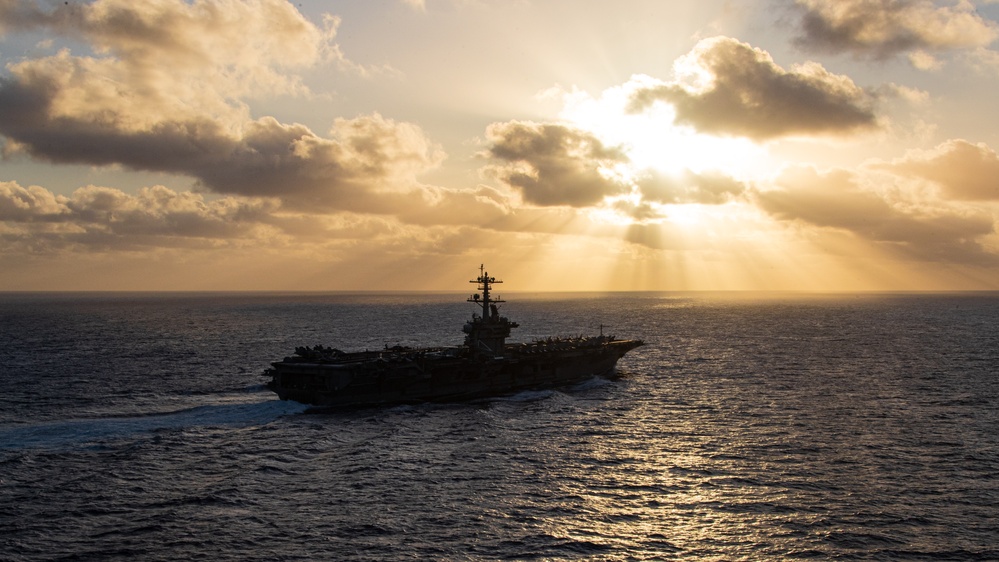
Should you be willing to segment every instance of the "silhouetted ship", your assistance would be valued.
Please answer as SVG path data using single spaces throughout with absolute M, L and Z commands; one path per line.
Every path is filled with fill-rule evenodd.
M 282 399 L 323 406 L 358 405 L 436 401 L 455 401 L 510 394 L 525 390 L 553 388 L 581 382 L 593 377 L 612 374 L 618 360 L 631 350 L 644 344 L 643 340 L 618 340 L 601 332 L 599 336 L 551 337 L 528 343 L 506 343 L 506 339 L 518 324 L 499 314 L 497 305 L 506 301 L 491 296 L 493 283 L 503 283 L 480 268 L 480 276 L 470 283 L 478 283 L 478 292 L 467 300 L 481 306 L 481 315 L 476 314 L 464 325 L 465 341 L 462 347 L 413 348 L 397 346 L 378 351 L 346 352 L 322 346 L 296 348 L 294 356 L 272 364 L 265 374 L 272 378 L 268 385 Z

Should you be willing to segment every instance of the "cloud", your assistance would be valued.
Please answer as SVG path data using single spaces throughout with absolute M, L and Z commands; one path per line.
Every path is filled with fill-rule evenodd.
M 516 262 L 542 245 L 555 244 L 555 237 L 573 238 L 590 226 L 583 211 L 565 207 L 508 208 L 510 194 L 485 186 L 467 192 L 431 188 L 400 195 L 402 210 L 395 216 L 351 213 L 317 214 L 305 210 L 289 212 L 272 199 L 229 197 L 212 199 L 198 193 L 174 191 L 162 186 L 147 187 L 132 195 L 110 187 L 84 186 L 68 196 L 56 195 L 39 186 L 23 187 L 14 182 L 0 182 L 0 262 L 11 268 L 10 287 L 62 286 L 66 273 L 56 264 L 64 264 L 70 271 L 95 268 L 78 281 L 89 288 L 106 289 L 119 286 L 121 269 L 133 269 L 133 277 L 168 288 L 216 286 L 220 288 L 242 287 L 304 286 L 327 287 L 332 278 L 346 288 L 367 286 L 371 269 L 387 268 L 425 271 L 422 287 L 431 288 L 435 282 L 454 282 L 436 278 L 435 271 L 456 267 L 454 256 L 476 260 L 484 253 Z M 342 270 L 341 263 L 364 264 Z M 588 232 L 587 238 L 610 235 Z M 502 237 L 502 249 L 495 246 L 498 235 Z M 39 272 L 54 271 L 55 278 Z
M 999 264 L 999 256 L 986 250 L 978 240 L 995 232 L 992 214 L 982 210 L 967 210 L 941 205 L 919 205 L 912 201 L 890 200 L 885 196 L 862 187 L 859 174 L 845 170 L 820 171 L 803 166 L 786 169 L 775 183 L 776 189 L 756 192 L 756 199 L 759 206 L 778 219 L 846 231 L 883 248 L 917 260 L 948 263 L 967 263 L 993 266 Z
M 26 60 L 8 66 L 8 76 L 0 77 L 0 133 L 6 137 L 5 156 L 20 152 L 48 162 L 93 165 L 122 165 L 130 169 L 174 173 L 196 178 L 201 187 L 218 193 L 279 198 L 289 207 L 324 212 L 339 210 L 384 213 L 397 207 L 390 195 L 416 188 L 415 175 L 438 166 L 445 156 L 415 125 L 396 122 L 376 114 L 336 120 L 327 138 L 300 124 L 284 124 L 271 117 L 252 119 L 242 99 L 256 95 L 303 94 L 306 89 L 290 70 L 341 57 L 332 41 L 336 22 L 328 19 L 326 30 L 315 27 L 286 2 L 274 0 L 228 0 L 216 2 L 168 0 L 152 3 L 100 0 L 91 4 L 63 4 L 51 11 L 40 10 L 33 3 L 5 1 L 0 10 L 7 27 L 40 28 L 72 34 L 88 41 L 99 57 L 75 56 L 65 49 L 52 56 Z
M 177 192 L 163 186 L 143 187 L 134 196 L 109 187 L 88 186 L 77 189 L 71 196 L 58 196 L 39 186 L 22 187 L 15 182 L 1 182 L 0 187 L 0 224 L 6 224 L 4 239 L 13 242 L 34 238 L 33 251 L 57 249 L 68 246 L 82 246 L 94 249 L 136 249 L 142 247 L 197 247 L 238 244 L 246 240 L 260 240 L 273 237 L 272 214 L 277 208 L 276 203 L 265 199 L 225 198 L 209 201 L 199 194 L 188 192 Z
M 301 95 L 304 87 L 291 70 L 342 59 L 333 41 L 337 22 L 329 19 L 325 30 L 312 25 L 288 3 L 275 0 L 226 0 L 218 2 L 167 0 L 151 3 L 99 0 L 90 4 L 60 4 L 45 10 L 35 3 L 6 0 L 0 7 L 0 14 L 9 29 L 50 31 L 88 41 L 96 56 L 78 56 L 65 49 L 51 56 L 24 60 L 9 66 L 0 81 L 0 134 L 5 136 L 4 155 L 24 154 L 47 162 L 101 166 L 119 165 L 129 169 L 170 173 L 195 178 L 199 189 L 219 194 L 279 200 L 282 212 L 325 213 L 351 212 L 390 215 L 414 224 L 503 224 L 513 206 L 512 193 L 490 188 L 448 189 L 420 184 L 418 176 L 439 166 L 446 156 L 418 126 L 372 114 L 338 119 L 324 136 L 304 125 L 283 123 L 272 117 L 252 118 L 243 98 L 261 93 Z M 491 128 L 493 172 L 531 204 L 586 206 L 631 188 L 608 172 L 628 160 L 618 148 L 604 146 L 595 136 L 563 126 L 509 123 Z
M 690 53 L 677 60 L 675 67 L 678 81 L 650 85 L 637 89 L 632 96 L 632 111 L 642 111 L 657 102 L 665 102 L 675 107 L 677 123 L 691 126 L 703 133 L 744 137 L 761 140 L 793 135 L 845 134 L 877 127 L 872 96 L 844 76 L 832 74 L 817 63 L 800 64 L 787 71 L 776 64 L 768 53 L 732 38 L 716 37 L 700 41 Z
M 352 119 L 337 119 L 328 139 L 319 137 L 303 125 L 284 125 L 271 118 L 263 118 L 250 124 L 237 144 L 227 151 L 225 146 L 209 160 L 190 168 L 188 172 L 201 180 L 214 191 L 244 195 L 280 197 L 294 207 L 307 207 L 313 210 L 348 210 L 366 212 L 389 212 L 395 208 L 390 196 L 414 188 L 417 174 L 435 168 L 445 156 L 415 125 L 395 122 L 376 114 Z
M 15 182 L 0 182 L 0 221 L 30 222 L 35 221 L 57 221 L 71 213 L 64 197 L 58 197 L 49 191 L 39 186 L 22 187 Z
M 93 47 L 95 52 L 126 67 L 133 86 L 137 80 L 156 87 L 157 92 L 144 92 L 154 97 L 165 89 L 170 95 L 185 98 L 196 92 L 223 88 L 231 96 L 300 92 L 304 89 L 298 78 L 280 70 L 309 67 L 323 60 L 346 62 L 333 40 L 340 20 L 328 16 L 320 29 L 302 16 L 291 3 L 281 0 L 162 0 L 155 2 L 133 2 L 129 0 L 99 0 L 89 3 L 72 2 L 58 3 L 50 10 L 43 10 L 32 0 L 4 0 L 0 5 L 0 29 L 10 31 L 49 30 L 60 35 L 82 39 Z
M 680 204 L 690 203 L 709 204 L 722 204 L 745 192 L 745 185 L 729 176 L 719 172 L 709 172 L 697 173 L 687 170 L 678 175 L 658 173 L 653 170 L 646 170 L 636 183 L 645 199 L 665 204 L 673 203 Z
M 44 25 L 53 20 L 52 15 L 39 8 L 36 2 L 24 0 L 0 0 L 0 36 L 11 30 L 29 30 Z
M 875 163 L 870 166 L 875 169 L 886 170 L 898 175 L 928 180 L 938 185 L 947 198 L 970 201 L 999 201 L 999 155 L 984 143 L 973 144 L 960 138 L 944 142 L 931 151 L 914 151 L 901 158 L 888 163 Z
M 393 245 L 420 237 L 441 238 L 444 230 L 473 227 L 497 230 L 549 232 L 537 226 L 551 224 L 551 216 L 533 216 L 528 212 L 514 213 L 510 195 L 485 185 L 472 190 L 456 190 L 427 186 L 386 198 L 393 201 L 393 213 L 379 216 L 346 212 L 326 214 L 309 209 L 296 210 L 280 205 L 278 199 L 232 196 L 210 199 L 200 193 L 175 191 L 163 186 L 143 187 L 134 196 L 117 189 L 90 185 L 77 189 L 69 196 L 57 195 L 40 186 L 21 187 L 17 182 L 0 182 L 0 238 L 12 245 L 6 251 L 27 250 L 31 253 L 42 253 L 71 248 L 85 251 L 126 250 L 179 247 L 209 249 L 224 247 L 257 247 L 263 250 L 296 246 L 321 246 L 332 240 L 351 241 L 399 239 Z
M 951 6 L 938 6 L 928 0 L 794 0 L 801 11 L 800 34 L 794 42 L 801 47 L 814 52 L 849 53 L 862 57 L 883 60 L 902 54 L 907 55 L 914 66 L 923 69 L 933 69 L 940 65 L 930 53 L 988 46 L 999 36 L 999 26 L 976 13 L 974 4 L 966 0 L 959 0 Z
M 499 224 L 514 210 L 510 195 L 488 186 L 481 185 L 472 190 L 458 190 L 432 186 L 424 186 L 420 189 L 402 197 L 405 203 L 395 215 L 402 221 L 410 224 L 433 225 L 475 225 L 489 227 Z
M 591 133 L 564 125 L 512 121 L 490 125 L 487 130 L 487 137 L 491 144 L 486 155 L 499 163 L 486 171 L 520 192 L 526 202 L 542 206 L 565 205 L 579 207 L 594 205 L 601 202 L 605 196 L 618 194 L 627 191 L 628 185 L 613 177 L 610 172 L 614 166 L 629 161 L 620 148 L 606 146 Z
M 17 142 L 17 149 L 49 162 L 100 165 L 120 164 L 132 169 L 177 173 L 197 178 L 203 186 L 217 193 L 279 197 L 291 207 L 309 207 L 315 210 L 348 210 L 384 212 L 386 204 L 374 192 L 412 186 L 415 174 L 437 167 L 444 155 L 416 126 L 386 119 L 376 114 L 352 119 L 338 119 L 331 131 L 332 138 L 322 138 L 303 125 L 284 125 L 267 116 L 247 123 L 239 130 L 231 130 L 218 121 L 203 117 L 160 121 L 143 128 L 124 127 L 110 106 L 100 114 L 55 114 L 50 97 L 60 90 L 50 81 L 22 81 L 0 80 L 0 133 Z

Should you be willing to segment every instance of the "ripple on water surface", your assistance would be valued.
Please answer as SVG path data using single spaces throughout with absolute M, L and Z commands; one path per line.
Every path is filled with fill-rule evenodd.
M 136 559 L 593 559 L 996 558 L 999 533 L 994 511 L 999 502 L 998 380 L 999 298 L 990 295 L 936 296 L 791 297 L 749 300 L 653 295 L 615 295 L 596 298 L 532 297 L 504 309 L 529 332 L 574 334 L 609 323 L 619 335 L 641 336 L 649 343 L 621 361 L 621 379 L 464 404 L 316 412 L 275 400 L 260 386 L 262 369 L 298 345 L 321 343 L 346 348 L 450 342 L 468 309 L 444 299 L 314 296 L 122 298 L 1 302 L 0 357 L 7 366 L 0 418 L 0 548 L 14 560 L 69 558 Z M 421 325 L 429 314 L 451 322 L 438 332 Z

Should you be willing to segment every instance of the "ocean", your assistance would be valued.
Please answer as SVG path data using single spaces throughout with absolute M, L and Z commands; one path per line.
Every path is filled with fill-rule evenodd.
M 510 293 L 502 313 L 521 324 L 513 339 L 523 341 L 545 336 L 608 333 L 647 341 L 619 362 L 618 378 L 473 402 L 317 411 L 278 399 L 263 386 L 262 370 L 302 345 L 324 344 L 351 351 L 402 345 L 461 344 L 461 326 L 474 309 L 458 294 L 0 294 L 0 560 L 791 560 L 796 559 L 999 560 L 999 293 L 838 295 L 649 293 L 567 294 Z

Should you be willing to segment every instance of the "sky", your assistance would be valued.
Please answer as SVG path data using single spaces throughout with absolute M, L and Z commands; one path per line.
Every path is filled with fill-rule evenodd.
M 375 0 L 369 1 L 195 0 L 0 1 L 0 291 L 468 290 L 482 263 L 512 291 L 914 291 L 999 290 L 999 0 Z

